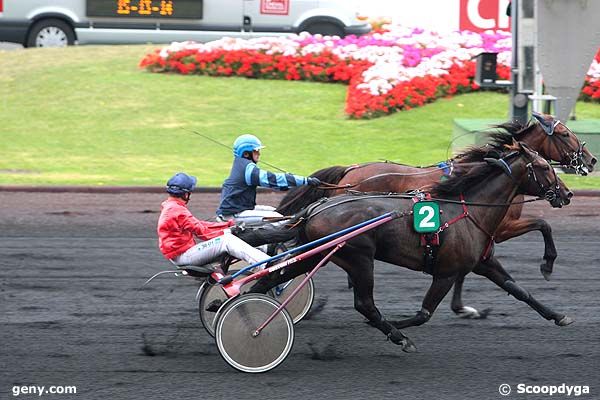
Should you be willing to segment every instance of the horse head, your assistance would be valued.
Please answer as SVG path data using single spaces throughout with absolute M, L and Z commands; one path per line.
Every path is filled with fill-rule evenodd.
M 561 166 L 573 169 L 579 174 L 584 176 L 593 170 L 597 160 L 594 156 L 585 146 L 585 142 L 581 142 L 577 136 L 561 121 L 550 115 L 533 112 L 532 116 L 539 123 L 531 126 L 531 133 L 521 139 L 526 143 L 539 151 L 541 155 L 547 159 L 559 162 Z
M 515 142 L 511 145 L 506 146 L 507 153 L 494 162 L 500 167 L 510 176 L 511 176 L 517 185 L 519 193 L 523 194 L 532 195 L 545 198 L 553 207 L 559 208 L 570 203 L 570 199 L 573 194 L 557 175 L 553 168 L 547 160 L 533 151 L 525 144 L 521 142 Z

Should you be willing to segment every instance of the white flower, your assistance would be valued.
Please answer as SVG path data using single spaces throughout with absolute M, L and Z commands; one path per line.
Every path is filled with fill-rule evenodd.
M 341 59 L 367 60 L 373 65 L 362 73 L 362 82 L 356 86 L 376 97 L 386 93 L 398 84 L 416 77 L 445 75 L 453 64 L 462 64 L 482 52 L 490 50 L 483 47 L 487 45 L 500 50 L 497 59 L 499 65 L 510 66 L 511 56 L 510 47 L 512 43 L 510 33 L 501 31 L 487 31 L 483 34 L 465 31 L 459 31 L 443 34 L 422 30 L 415 34 L 414 28 L 392 25 L 389 32 L 374 34 L 370 37 L 359 38 L 355 41 L 342 39 L 335 36 L 310 35 L 306 32 L 286 36 L 245 39 L 227 37 L 207 43 L 185 42 L 175 42 L 161 49 L 159 55 L 165 59 L 169 54 L 183 50 L 194 50 L 198 52 L 208 52 L 216 50 L 253 50 L 271 54 L 297 55 L 318 54 L 329 51 Z M 594 81 L 600 80 L 600 64 L 594 60 L 587 75 Z

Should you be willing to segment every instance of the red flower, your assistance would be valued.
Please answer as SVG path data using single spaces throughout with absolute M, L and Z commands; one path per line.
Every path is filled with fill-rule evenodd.
M 373 64 L 363 60 L 342 60 L 327 49 L 319 54 L 296 55 L 270 54 L 255 50 L 244 50 L 226 51 L 221 49 L 205 52 L 189 49 L 171 53 L 165 58 L 161 57 L 159 49 L 147 55 L 140 61 L 139 66 L 153 72 L 172 72 L 184 74 L 198 74 L 216 76 L 229 76 L 233 75 L 271 79 L 302 80 L 348 83 L 345 112 L 352 118 L 370 118 L 423 105 L 436 99 L 480 89 L 474 82 L 475 62 L 470 61 L 451 65 L 446 75 L 436 77 L 430 76 L 416 77 L 407 82 L 399 83 L 387 93 L 380 95 L 372 95 L 368 92 L 357 87 L 362 81 L 362 73 Z M 587 78 L 580 96 L 585 100 L 600 102 L 600 81 L 592 82 Z M 510 79 L 510 67 L 499 65 L 497 71 L 498 79 Z M 596 60 L 600 63 L 600 50 L 596 55 Z

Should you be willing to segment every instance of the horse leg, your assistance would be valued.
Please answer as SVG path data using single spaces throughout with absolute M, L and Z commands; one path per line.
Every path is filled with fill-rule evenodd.
M 379 311 L 375 305 L 373 295 L 374 280 L 373 275 L 373 258 L 366 255 L 359 254 L 355 254 L 351 257 L 344 257 L 352 261 L 352 264 L 337 256 L 332 257 L 332 261 L 347 272 L 353 284 L 355 309 L 367 318 L 370 325 L 378 329 L 386 335 L 393 343 L 401 346 L 403 351 L 408 352 L 415 352 L 417 349 L 413 342 L 398 329 L 393 326 Z
M 462 296 L 462 292 L 465 275 L 459 275 L 456 279 L 454 286 L 453 295 L 451 303 L 451 310 L 461 318 L 472 319 L 484 319 L 487 315 L 489 313 L 490 309 L 483 310 L 481 313 L 476 309 L 472 307 L 463 305 Z
M 456 279 L 456 275 L 448 277 L 442 277 L 434 276 L 429 289 L 424 298 L 421 310 L 417 312 L 415 316 L 407 319 L 396 321 L 391 321 L 392 325 L 398 329 L 401 329 L 412 326 L 418 326 L 427 322 L 442 300 L 452 287 Z
M 552 230 L 549 224 L 544 219 L 535 219 L 526 218 L 522 219 L 504 220 L 495 236 L 495 242 L 500 243 L 504 241 L 524 234 L 531 231 L 538 230 L 542 233 L 545 247 L 543 257 L 544 261 L 540 266 L 540 270 L 545 279 L 549 280 L 553 270 L 554 261 L 557 257 L 557 253 L 552 234 Z
M 543 305 L 532 296 L 528 291 L 517 284 L 513 278 L 509 275 L 495 258 L 491 258 L 485 262 L 478 264 L 472 272 L 484 276 L 499 286 L 517 299 L 526 303 L 543 317 L 548 320 L 553 320 L 557 326 L 567 326 L 575 321 L 564 314 L 560 314 Z

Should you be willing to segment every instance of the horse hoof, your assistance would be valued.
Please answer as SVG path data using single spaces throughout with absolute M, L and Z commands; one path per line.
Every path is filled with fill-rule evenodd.
M 417 351 L 417 349 L 413 342 L 407 337 L 402 334 L 399 330 L 396 329 L 389 333 L 387 338 L 395 344 L 401 346 L 403 351 L 409 353 L 413 353 Z
M 575 320 L 565 315 L 562 318 L 555 320 L 555 324 L 559 326 L 567 326 L 575 322 Z
M 463 306 L 461 309 L 456 312 L 459 318 L 468 319 L 477 319 L 481 318 L 481 314 L 475 308 L 467 306 Z
M 540 268 L 541 273 L 546 281 L 549 281 L 551 277 L 552 272 L 553 272 L 551 268 L 548 268 L 546 264 L 542 264 L 541 263 Z
M 402 351 L 409 353 L 415 353 L 418 351 L 416 345 L 408 338 L 404 338 L 402 341 L 401 346 L 402 344 Z

